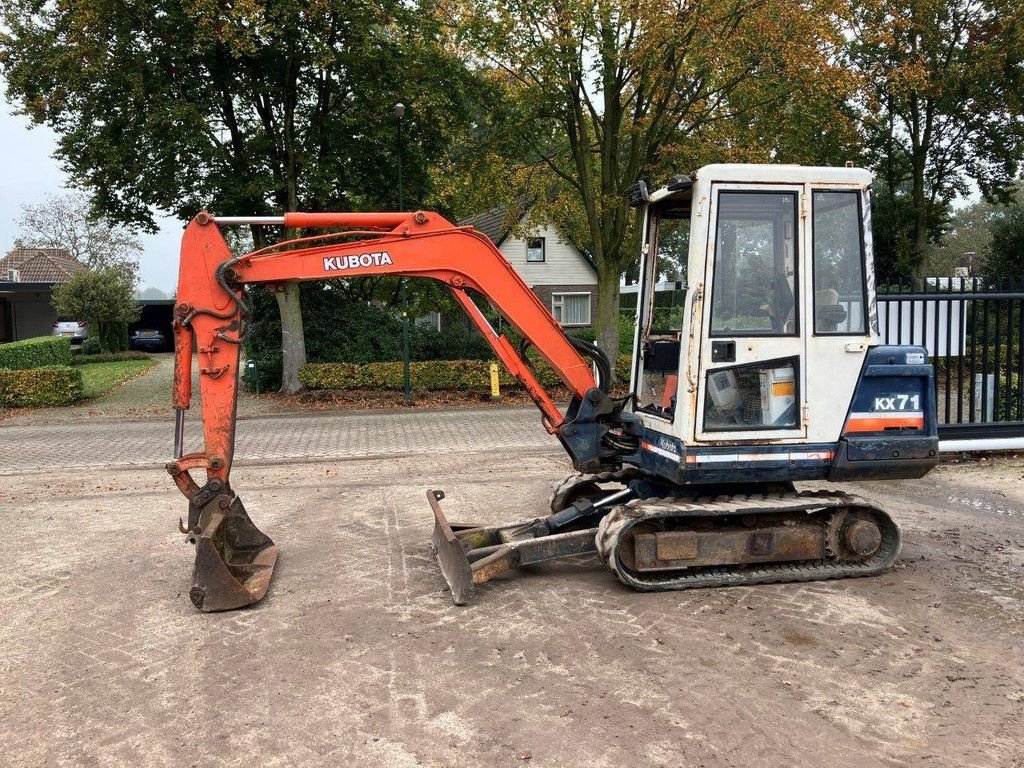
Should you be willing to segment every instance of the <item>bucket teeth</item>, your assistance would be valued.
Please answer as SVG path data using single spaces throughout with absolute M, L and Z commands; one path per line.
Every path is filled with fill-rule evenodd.
M 196 553 L 190 598 L 198 609 L 208 612 L 229 610 L 256 603 L 266 595 L 278 556 L 278 548 L 270 538 L 254 525 L 237 497 L 222 494 L 215 497 L 204 507 L 200 516 L 200 533 L 195 537 Z

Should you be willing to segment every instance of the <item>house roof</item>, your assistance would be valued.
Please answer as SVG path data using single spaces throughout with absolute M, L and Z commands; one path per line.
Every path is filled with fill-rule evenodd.
M 18 283 L 46 283 L 50 284 L 66 282 L 73 273 L 86 269 L 85 265 L 72 257 L 66 249 L 52 248 L 14 248 L 0 259 L 0 278 L 7 278 L 10 270 L 17 270 L 19 274 Z
M 468 217 L 457 222 L 461 226 L 471 226 L 485 235 L 493 242 L 496 247 L 500 247 L 512 230 L 524 216 L 528 208 L 525 200 L 520 200 L 514 206 L 500 206 Z
M 471 226 L 485 235 L 494 243 L 495 247 L 500 247 L 514 228 L 529 210 L 530 206 L 525 198 L 521 198 L 513 207 L 507 206 L 500 206 L 458 221 L 458 226 Z M 585 249 L 573 244 L 575 248 L 590 268 L 597 272 L 596 264 L 591 254 Z

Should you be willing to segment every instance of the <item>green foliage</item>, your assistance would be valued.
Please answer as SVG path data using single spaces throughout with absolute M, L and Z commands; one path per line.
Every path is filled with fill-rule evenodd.
M 85 356 L 90 357 L 96 356 L 102 353 L 102 345 L 100 339 L 95 336 L 89 336 L 83 340 L 80 346 L 79 357 Z
M 74 356 L 71 362 L 72 365 L 84 365 L 94 363 L 105 363 L 127 361 L 135 361 L 152 360 L 151 355 L 140 351 L 132 351 L 109 353 L 86 353 L 84 349 L 82 353 Z
M 121 321 L 107 323 L 99 322 L 98 324 L 99 328 L 101 349 L 110 353 L 119 353 L 127 351 L 129 347 L 129 323 Z
M 311 4 L 280 0 L 227 4 L 212 1 L 144 0 L 125 6 L 100 0 L 40 5 L 36 0 L 9 0 L 0 19 L 0 62 L 11 102 L 18 102 L 34 122 L 47 124 L 58 133 L 58 153 L 69 173 L 92 191 L 94 206 L 114 221 L 153 227 L 152 210 L 159 207 L 186 221 L 198 211 L 267 213 L 276 210 L 346 210 L 398 205 L 394 179 L 397 173 L 395 102 L 406 104 L 403 162 L 406 202 L 415 207 L 426 193 L 425 159 L 445 155 L 452 130 L 469 122 L 468 108 L 479 81 L 445 45 L 445 19 L 417 5 L 384 0 L 361 3 L 331 0 Z
M 990 225 L 992 240 L 990 250 L 984 263 L 985 274 L 995 277 L 1024 276 L 1024 207 L 1015 204 L 1004 209 L 994 217 Z
M 382 389 L 395 391 L 404 389 L 403 366 L 399 361 L 363 364 L 345 363 L 310 363 L 300 368 L 300 379 L 305 387 L 315 390 Z M 414 362 L 410 366 L 410 378 L 414 389 L 431 390 L 485 391 L 490 389 L 490 360 L 446 360 L 442 361 Z M 539 361 L 534 361 L 538 381 L 547 389 L 562 384 L 550 368 Z M 629 354 L 619 356 L 614 367 L 619 381 L 629 382 L 631 359 Z M 518 387 L 520 383 L 499 363 L 499 381 L 502 388 Z
M 996 417 L 996 421 L 1024 421 L 1024 413 L 1021 408 L 1021 378 L 1016 373 L 1012 373 L 1007 376 L 1000 376 L 998 381 L 999 402 Z M 1009 391 L 1007 396 L 1007 383 Z
M 622 192 L 639 178 L 658 179 L 711 162 L 760 161 L 818 163 L 849 157 L 852 119 L 843 103 L 853 84 L 832 53 L 843 41 L 834 4 L 812 0 L 797 11 L 787 2 L 701 0 L 681 6 L 671 2 L 593 2 L 577 0 L 555 4 L 526 0 L 482 0 L 455 7 L 468 59 L 482 59 L 505 107 L 482 116 L 460 167 L 438 166 L 455 199 L 471 200 L 474 193 L 492 198 L 496 189 L 514 196 L 527 191 L 537 202 L 537 216 L 557 224 L 570 241 L 587 248 L 598 266 L 598 297 L 595 325 L 601 348 L 614 358 L 617 348 L 618 280 L 640 253 L 634 217 Z M 494 203 L 478 197 L 470 209 L 480 210 Z
M 308 389 L 373 389 L 402 390 L 404 386 L 402 362 L 382 362 L 365 364 L 343 363 L 311 363 L 300 368 L 300 379 Z M 490 389 L 490 360 L 448 360 L 442 361 L 414 362 L 410 366 L 410 376 L 414 389 L 480 391 Z M 538 381 L 547 388 L 560 383 L 551 370 L 545 366 L 538 368 Z M 499 364 L 499 381 L 505 388 L 519 383 Z
M 81 370 L 68 366 L 48 365 L 47 366 L 23 370 L 9 370 L 0 368 L 0 406 L 9 407 L 52 406 L 70 404 L 82 398 L 83 382 Z
M 877 191 L 884 187 L 889 198 L 875 201 L 880 265 L 897 273 L 917 272 L 935 232 L 943 228 L 950 200 L 966 194 L 974 181 L 987 199 L 1005 199 L 1010 183 L 1018 171 L 1024 139 L 1020 49 L 1024 45 L 1020 3 L 1005 4 L 995 0 L 883 0 L 854 3 L 848 47 L 851 68 L 865 85 L 860 108 L 868 160 L 878 173 Z
M 107 268 L 98 270 L 85 270 L 74 273 L 67 282 L 56 286 L 53 295 L 53 302 L 58 314 L 87 322 L 91 333 L 97 334 L 103 351 L 115 352 L 127 349 L 128 341 L 127 324 L 138 318 L 139 308 L 134 298 L 134 280 L 125 271 L 117 268 Z
M 617 382 L 622 386 L 628 387 L 631 375 L 632 359 L 631 354 L 626 353 L 618 356 L 615 363 L 614 369 Z
M 942 235 L 941 242 L 929 248 L 922 273 L 927 276 L 952 276 L 956 267 L 969 265 L 975 273 L 990 251 L 993 240 L 991 227 L 997 217 L 1006 211 L 1006 207 L 981 199 L 953 211 L 948 222 L 948 228 Z M 1019 188 L 1015 196 L 1017 205 L 1024 201 L 1024 195 Z M 973 261 L 969 263 L 966 253 L 976 254 Z
M 72 364 L 72 356 L 69 339 L 65 337 L 49 336 L 32 338 L 0 345 L 0 369 L 28 369 L 46 366 L 66 366 Z
M 332 362 L 363 363 L 402 360 L 401 319 L 394 310 L 354 299 L 334 285 L 331 290 L 324 290 L 325 283 L 311 282 L 300 285 L 308 362 Z M 268 290 L 253 289 L 254 319 L 245 352 L 247 358 L 256 361 L 256 369 L 245 368 L 242 380 L 247 388 L 265 391 L 276 389 L 281 382 L 281 342 L 280 323 L 276 302 Z M 487 359 L 493 354 L 483 337 L 476 330 L 463 325 L 460 319 L 440 330 L 410 322 L 410 359 L 415 360 Z
M 133 359 L 116 361 L 87 363 L 76 368 L 81 371 L 82 381 L 82 397 L 87 398 L 94 398 L 104 395 L 119 385 L 141 373 L 155 365 L 155 361 L 151 359 Z
M 875 268 L 880 280 L 889 281 L 907 281 L 918 271 L 923 257 L 918 251 L 914 233 L 918 215 L 909 190 L 900 188 L 891 193 L 884 181 L 876 181 L 871 201 L 872 215 L 872 234 Z M 925 241 L 934 247 L 941 241 L 949 220 L 949 206 L 943 201 L 926 208 L 927 213 L 921 221 L 926 231 Z

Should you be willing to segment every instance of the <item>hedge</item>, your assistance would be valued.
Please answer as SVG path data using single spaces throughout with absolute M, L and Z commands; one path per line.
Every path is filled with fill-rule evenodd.
M 47 366 L 26 370 L 16 370 L 0 369 L 0 406 L 13 407 L 59 405 L 65 405 L 81 399 L 82 395 L 83 382 L 80 370 L 67 366 Z
M 381 389 L 400 390 L 404 388 L 403 367 L 401 362 L 362 363 L 310 363 L 301 367 L 299 376 L 303 386 L 313 390 Z M 410 376 L 412 388 L 427 390 L 487 390 L 490 386 L 490 362 L 477 360 L 410 362 Z M 558 386 L 561 382 L 547 365 L 537 365 L 537 380 L 545 387 Z M 616 372 L 621 381 L 629 381 L 630 355 L 622 355 L 617 359 Z M 519 382 L 499 363 L 499 382 L 503 387 L 516 386 Z
M 72 353 L 69 338 L 60 336 L 47 336 L 27 339 L 0 345 L 0 369 L 24 370 L 46 366 L 66 366 L 71 364 Z

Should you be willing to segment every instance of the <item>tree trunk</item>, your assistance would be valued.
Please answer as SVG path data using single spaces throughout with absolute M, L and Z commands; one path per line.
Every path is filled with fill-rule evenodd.
M 282 379 L 280 391 L 283 394 L 294 394 L 301 391 L 303 387 L 299 379 L 299 368 L 306 363 L 306 353 L 300 301 L 300 287 L 298 282 L 289 282 L 278 287 L 275 293 L 280 315 L 282 335 Z
M 925 258 L 928 244 L 928 209 L 926 199 L 925 160 L 924 153 L 920 152 L 912 160 L 912 193 L 913 223 L 911 249 L 912 268 L 916 287 L 920 289 L 919 281 L 923 283 L 923 274 Z
M 619 341 L 620 269 L 607 265 L 598 273 L 596 318 L 595 325 L 597 344 L 608 357 L 612 365 L 613 377 L 614 382 L 614 374 L 615 362 L 619 353 Z

